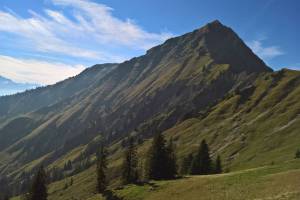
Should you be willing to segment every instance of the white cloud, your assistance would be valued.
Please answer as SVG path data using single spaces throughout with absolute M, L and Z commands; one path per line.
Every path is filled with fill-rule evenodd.
M 20 59 L 7 56 L 0 55 L 0 74 L 5 77 L 17 82 L 24 83 L 36 83 L 44 85 L 53 84 L 66 78 L 79 74 L 85 67 L 81 65 L 77 65 L 73 66 L 60 63 L 48 62 L 38 60 L 28 59 Z
M 117 48 L 128 48 L 144 50 L 159 43 L 173 35 L 166 33 L 152 33 L 146 31 L 129 19 L 125 20 L 118 19 L 112 15 L 112 9 L 105 5 L 93 2 L 89 0 L 52 0 L 52 3 L 58 8 L 67 8 L 64 12 L 55 10 L 45 9 L 42 15 L 30 10 L 31 17 L 25 18 L 18 16 L 12 12 L 0 11 L 0 32 L 8 32 L 13 34 L 18 37 L 17 39 L 22 42 L 24 46 L 32 51 L 51 53 L 57 53 L 74 57 L 79 57 L 106 62 L 119 61 L 124 60 L 124 56 L 114 53 L 113 46 Z
M 262 42 L 263 42 L 263 39 L 259 40 L 254 40 L 250 42 L 247 42 L 248 46 L 252 49 L 253 52 L 259 56 L 264 59 L 271 59 L 278 56 L 282 55 L 285 53 L 279 48 L 281 47 L 275 46 L 264 46 Z
M 296 65 L 292 66 L 288 66 L 284 68 L 286 68 L 294 70 L 296 70 L 300 71 L 300 65 Z
M 105 43 L 113 43 L 118 44 L 125 45 L 136 48 L 142 48 L 146 49 L 172 36 L 172 34 L 168 33 L 151 33 L 144 30 L 129 19 L 125 20 L 121 20 L 113 16 L 112 13 L 113 9 L 103 4 L 99 4 L 88 0 L 52 0 L 54 4 L 73 8 L 75 13 L 74 16 L 77 20 L 78 30 L 79 31 L 83 30 L 85 34 L 87 32 L 93 35 L 98 42 Z M 62 14 L 57 13 L 54 17 L 57 21 L 66 22 L 61 24 L 70 23 L 63 20 Z

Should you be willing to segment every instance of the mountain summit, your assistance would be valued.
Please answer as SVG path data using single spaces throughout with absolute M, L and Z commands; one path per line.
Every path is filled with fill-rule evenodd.
M 216 20 L 201 28 L 194 31 L 178 37 L 167 40 L 163 45 L 152 48 L 155 49 L 161 47 L 167 50 L 167 51 L 171 51 L 171 48 L 176 48 L 175 57 L 179 53 L 184 53 L 186 56 L 188 52 L 198 53 L 199 56 L 204 55 L 208 55 L 216 62 L 222 64 L 229 64 L 233 70 L 235 70 L 239 72 L 244 71 L 253 72 L 257 72 L 272 71 L 272 69 L 266 66 L 264 62 L 254 54 L 250 48 L 245 45 L 245 44 L 231 28 L 224 26 L 220 21 Z

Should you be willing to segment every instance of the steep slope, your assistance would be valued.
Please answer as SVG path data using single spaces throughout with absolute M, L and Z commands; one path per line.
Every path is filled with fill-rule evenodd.
M 225 171 L 236 171 L 227 175 L 203 177 L 195 177 L 158 184 L 156 189 L 151 185 L 127 187 L 123 190 L 115 191 L 126 200 L 145 199 L 164 199 L 168 198 L 175 199 L 193 198 L 197 199 L 199 195 L 205 193 L 205 198 L 210 199 L 222 199 L 224 192 L 228 192 L 228 199 L 297 199 L 300 195 L 297 189 L 300 183 L 298 178 L 299 174 L 299 160 L 294 160 L 295 151 L 300 147 L 300 138 L 299 134 L 300 126 L 300 105 L 298 100 L 300 95 L 300 72 L 284 69 L 278 72 L 263 74 L 249 85 L 231 92 L 221 101 L 205 113 L 202 112 L 192 118 L 187 119 L 177 124 L 163 133 L 168 138 L 172 137 L 175 144 L 179 164 L 182 158 L 190 153 L 195 152 L 202 139 L 206 139 L 211 147 L 212 156 L 221 155 L 225 166 Z M 53 198 L 58 198 L 58 194 L 62 194 L 62 199 L 72 196 L 73 191 L 77 191 L 76 187 L 81 187 L 83 191 L 79 192 L 82 197 L 90 197 L 94 190 L 95 180 L 95 167 L 91 167 L 74 178 L 78 180 L 78 185 L 67 190 L 71 192 L 62 192 L 62 182 L 55 183 L 53 189 Z M 110 147 L 110 167 L 114 175 L 118 173 L 122 157 L 122 151 L 121 144 L 117 143 Z M 151 140 L 147 140 L 138 146 L 140 159 L 145 158 Z M 73 159 L 70 155 L 57 162 L 63 164 L 64 160 Z M 206 189 L 214 186 L 215 192 L 206 193 Z M 260 166 L 264 167 L 238 172 L 237 170 L 253 168 Z M 116 180 L 112 179 L 110 184 L 115 185 Z M 177 190 L 176 196 L 171 196 Z M 227 184 L 231 186 L 224 188 Z
M 207 112 L 205 113 L 200 113 L 198 117 L 188 119 L 178 124 L 167 131 L 166 134 L 178 140 L 179 152 L 180 156 L 186 155 L 191 152 L 195 151 L 199 142 L 205 138 L 211 146 L 213 155 L 219 154 L 223 156 L 224 160 L 231 169 L 241 169 L 282 162 L 293 158 L 296 151 L 300 146 L 300 138 L 299 134 L 300 126 L 300 104 L 299 100 L 300 94 L 300 71 L 284 70 L 259 76 L 256 81 L 246 87 L 234 91 Z
M 0 125 L 1 121 L 7 118 L 21 114 L 27 113 L 38 109 L 44 107 L 54 104 L 74 95 L 74 94 L 86 89 L 89 87 L 99 79 L 107 74 L 111 70 L 115 68 L 118 64 L 104 64 L 100 65 L 96 65 L 92 67 L 87 69 L 77 76 L 58 83 L 54 85 L 43 87 L 33 90 L 18 94 L 5 97 L 0 97 Z
M 219 21 L 215 21 L 202 28 L 182 36 L 170 39 L 163 44 L 149 50 L 146 55 L 122 63 L 106 74 L 99 71 L 100 75 L 92 72 L 91 83 L 82 78 L 82 82 L 71 79 L 53 86 L 6 98 L 0 99 L 2 118 L 6 120 L 8 116 L 25 113 L 27 118 L 31 119 L 35 125 L 25 132 L 17 134 L 21 136 L 10 140 L 2 150 L 11 155 L 12 164 L 8 169 L 14 169 L 16 165 L 24 164 L 48 154 L 52 152 L 51 160 L 56 158 L 81 144 L 86 144 L 101 133 L 107 143 L 114 141 L 133 131 L 137 132 L 143 137 L 150 137 L 154 132 L 166 130 L 192 113 L 206 109 L 215 104 L 225 96 L 229 91 L 253 81 L 258 74 L 271 71 L 243 42 L 230 28 L 223 26 Z M 6 124 L 3 129 L 10 125 L 13 121 Z M 84 84 L 90 88 L 79 87 Z M 83 78 L 85 73 L 78 76 Z M 78 88 L 83 89 L 77 92 Z
M 299 141 L 299 137 L 296 133 L 299 128 L 299 103 L 295 100 L 299 99 L 299 72 L 286 70 L 274 72 L 246 46 L 240 38 L 229 28 L 216 21 L 183 36 L 170 39 L 163 44 L 151 49 L 143 56 L 135 58 L 120 64 L 111 64 L 92 67 L 78 76 L 55 85 L 0 99 L 0 176 L 8 175 L 15 179 L 23 170 L 29 171 L 43 162 L 46 165 L 61 164 L 70 159 L 76 162 L 80 154 L 90 149 L 92 155 L 100 140 L 111 147 L 111 157 L 114 167 L 118 168 L 122 149 L 119 141 L 130 134 L 134 134 L 142 140 L 148 139 L 155 133 L 159 131 L 165 132 L 168 137 L 172 136 L 178 146 L 178 157 L 180 158 L 196 149 L 201 139 L 206 138 L 211 146 L 213 155 L 217 153 L 223 155 L 227 167 L 234 169 L 260 165 L 290 159 Z M 141 147 L 141 152 L 144 152 L 148 144 L 147 140 Z M 271 127 L 278 127 L 274 131 Z

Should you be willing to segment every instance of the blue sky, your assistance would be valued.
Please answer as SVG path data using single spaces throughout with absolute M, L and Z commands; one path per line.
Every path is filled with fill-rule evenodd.
M 0 0 L 0 75 L 4 76 L 18 82 L 24 82 L 44 84 L 51 84 L 78 73 L 87 67 L 97 63 L 112 62 L 120 62 L 135 56 L 142 55 L 149 48 L 162 42 L 170 37 L 180 35 L 200 27 L 213 20 L 218 19 L 224 24 L 233 28 L 244 41 L 270 66 L 276 70 L 284 67 L 300 69 L 300 59 L 299 54 L 300 34 L 300 2 L 296 0 L 253 0 L 249 1 L 233 0 L 163 0 L 131 0 L 125 1 L 113 0 Z

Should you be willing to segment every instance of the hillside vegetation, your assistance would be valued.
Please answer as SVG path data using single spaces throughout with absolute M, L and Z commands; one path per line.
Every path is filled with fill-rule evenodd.
M 161 133 L 168 139 L 173 138 L 178 165 L 186 155 L 196 152 L 202 140 L 206 140 L 210 148 L 211 157 L 221 156 L 227 174 L 185 178 L 178 180 L 163 182 L 153 182 L 154 185 L 130 186 L 120 190 L 114 190 L 115 194 L 128 199 L 128 195 L 136 193 L 140 199 L 154 199 L 165 192 L 171 195 L 164 198 L 181 199 L 186 195 L 192 199 L 208 190 L 228 191 L 228 199 L 275 199 L 286 193 L 290 199 L 300 197 L 295 188 L 299 186 L 297 181 L 299 162 L 291 162 L 294 157 L 296 150 L 300 148 L 300 72 L 286 69 L 274 72 L 244 44 L 232 29 L 214 21 L 199 29 L 181 36 L 169 39 L 164 43 L 151 49 L 144 55 L 119 64 L 106 64 L 93 66 L 77 76 L 53 85 L 19 94 L 0 98 L 0 181 L 4 178 L 15 194 L 23 192 L 31 176 L 42 163 L 55 176 L 54 183 L 50 185 L 50 199 L 95 199 L 95 170 L 96 152 L 103 143 L 108 149 L 108 154 L 110 189 L 114 189 L 120 186 L 120 170 L 127 138 L 134 135 L 138 142 L 139 169 L 141 173 L 152 137 L 157 133 Z M 75 183 L 70 187 L 61 190 L 72 175 Z M 281 189 L 279 181 L 287 176 L 287 189 Z M 219 196 L 209 196 L 211 192 L 204 199 L 219 199 L 226 194 Z M 68 161 L 73 165 L 73 169 L 63 169 Z M 248 196 L 236 196 L 236 192 Z M 232 183 L 232 189 L 226 187 Z M 176 198 L 177 191 L 181 191 Z

